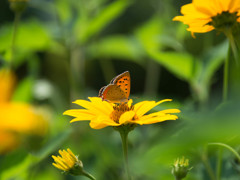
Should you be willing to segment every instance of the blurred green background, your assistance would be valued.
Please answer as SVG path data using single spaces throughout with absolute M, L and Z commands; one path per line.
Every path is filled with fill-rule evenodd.
M 44 109 L 44 115 L 48 121 L 48 133 L 38 141 L 29 137 L 17 148 L 0 155 L 0 179 L 7 180 L 70 179 L 87 179 L 63 174 L 51 165 L 53 161 L 51 155 L 56 154 L 59 149 L 70 148 L 83 162 L 84 168 L 99 180 L 112 179 L 116 180 L 124 179 L 124 172 L 120 135 L 110 127 L 99 130 L 90 129 L 88 122 L 82 122 L 68 123 L 71 118 L 61 115 L 65 110 L 75 107 L 71 102 L 77 99 L 87 99 L 87 97 L 97 96 L 100 88 L 109 83 L 113 77 L 127 70 L 131 73 L 131 97 L 134 102 L 145 100 L 159 100 L 167 98 L 173 99 L 172 103 L 165 103 L 154 109 L 178 108 L 182 111 L 178 120 L 137 127 L 129 136 L 129 155 L 130 169 L 134 179 L 141 180 L 175 179 L 171 174 L 171 166 L 178 157 L 184 156 L 190 159 L 190 166 L 194 167 L 187 176 L 187 180 L 204 179 L 210 179 L 206 166 L 208 162 L 214 172 L 217 171 L 217 161 L 221 152 L 222 160 L 222 179 L 235 180 L 239 179 L 239 166 L 234 156 L 227 150 L 205 144 L 212 142 L 221 142 L 226 143 L 238 150 L 240 121 L 239 102 L 232 102 L 219 106 L 222 100 L 223 62 L 227 55 L 228 45 L 224 36 L 213 31 L 205 34 L 197 34 L 194 39 L 182 23 L 172 21 L 173 17 L 180 14 L 180 6 L 192 2 L 186 0 L 69 0 L 30 0 L 25 10 L 21 16 L 17 31 L 13 63 L 13 68 L 17 81 L 11 101 L 25 102 Z M 10 9 L 8 0 L 0 0 L 0 63 L 2 68 L 11 60 L 11 46 L 13 30 L 14 14 Z

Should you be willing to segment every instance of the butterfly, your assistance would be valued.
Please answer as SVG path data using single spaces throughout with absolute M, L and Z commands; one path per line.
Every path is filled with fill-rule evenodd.
M 101 88 L 98 96 L 102 98 L 102 100 L 108 101 L 114 103 L 118 103 L 127 102 L 130 94 L 130 75 L 129 71 L 126 71 L 113 78 L 108 85 Z

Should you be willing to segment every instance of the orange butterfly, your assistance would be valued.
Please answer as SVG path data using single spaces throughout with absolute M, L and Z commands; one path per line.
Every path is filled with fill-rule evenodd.
M 105 86 L 100 89 L 99 94 L 98 96 L 102 98 L 102 100 L 105 100 L 114 103 L 118 103 L 127 102 L 130 94 L 130 75 L 129 71 L 126 71 L 121 74 L 117 76 L 110 81 L 109 85 Z

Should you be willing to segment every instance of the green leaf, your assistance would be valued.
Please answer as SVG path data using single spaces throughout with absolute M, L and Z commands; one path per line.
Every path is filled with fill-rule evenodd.
M 161 46 L 160 35 L 162 32 L 162 24 L 158 17 L 155 16 L 152 18 L 142 26 L 137 29 L 135 33 L 136 37 L 138 38 L 142 45 L 145 49 L 148 53 L 148 51 L 158 50 Z
M 20 22 L 18 27 L 16 43 L 16 49 L 20 49 L 26 51 L 33 51 L 42 50 L 47 48 L 49 44 L 49 37 L 44 27 L 38 21 L 32 20 L 31 21 L 25 22 Z M 13 24 L 9 24 L 4 26 L 0 29 L 0 51 L 5 51 L 11 47 L 12 32 Z
M 120 35 L 114 35 L 116 36 L 112 36 L 106 37 L 95 43 L 90 46 L 89 50 L 89 54 L 93 55 L 95 57 L 109 57 L 125 59 L 129 60 L 133 60 L 138 62 L 144 58 L 142 58 L 143 54 L 141 48 L 136 40 L 137 39 L 131 38 L 133 37 L 128 37 Z
M 187 81 L 191 81 L 196 70 L 197 72 L 199 68 L 199 64 L 197 60 L 196 62 L 193 57 L 189 54 L 185 53 L 173 52 L 151 52 L 150 54 L 150 58 L 151 57 L 162 65 L 167 69 L 174 74 L 179 78 Z
M 22 150 L 18 150 L 18 151 L 13 152 L 4 157 L 3 161 L 1 161 L 0 174 L 0 179 L 3 180 L 7 180 L 15 178 L 20 179 L 25 179 L 27 175 L 26 171 L 34 161 L 35 158 L 31 155 L 26 152 L 27 151 Z
M 210 82 L 214 74 L 223 62 L 226 57 L 227 59 L 228 43 L 227 41 L 211 49 L 207 52 L 201 57 L 201 61 L 203 62 L 202 67 L 203 65 L 201 73 L 198 78 L 202 83 L 208 85 Z
M 72 12 L 70 6 L 71 3 L 69 1 L 61 0 L 57 0 L 59 1 L 55 1 L 57 10 L 58 10 L 58 14 L 61 21 L 64 22 L 68 22 L 69 18 L 70 20 L 72 16 Z
M 80 42 L 84 42 L 94 35 L 98 34 L 104 28 L 110 23 L 122 14 L 127 7 L 129 6 L 131 1 L 123 0 L 117 0 L 119 1 L 114 1 L 109 5 L 102 10 L 101 9 L 100 13 L 96 14 L 94 18 L 90 19 L 87 19 L 89 22 L 84 21 L 84 25 L 83 27 L 81 20 L 79 24 L 78 23 L 76 29 L 82 28 L 80 33 L 78 33 L 80 38 Z M 78 30 L 77 30 L 78 32 L 80 31 Z
M 63 132 L 60 132 L 55 136 L 50 139 L 49 140 L 45 145 L 44 147 L 34 154 L 39 160 L 40 160 L 46 157 L 51 153 L 56 150 L 60 148 L 61 144 L 68 138 L 72 131 L 72 128 L 71 130 L 70 128 Z
M 12 99 L 13 101 L 17 101 L 30 102 L 32 99 L 32 91 L 34 83 L 34 79 L 31 77 L 27 77 L 21 81 L 18 86 L 13 95 Z

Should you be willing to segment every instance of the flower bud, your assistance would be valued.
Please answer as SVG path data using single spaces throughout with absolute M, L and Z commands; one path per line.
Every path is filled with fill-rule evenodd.
M 83 170 L 83 165 L 82 161 L 78 159 L 78 157 L 74 155 L 72 151 L 68 148 L 66 152 L 66 150 L 59 150 L 59 154 L 62 156 L 56 156 L 52 155 L 52 159 L 53 158 L 55 162 L 51 164 L 57 168 L 63 171 L 64 173 L 69 174 L 76 176 L 80 175 L 88 177 L 90 179 L 95 180 L 95 178 L 91 175 Z
M 10 8 L 13 12 L 18 13 L 22 13 L 26 8 L 29 0 L 9 0 L 10 6 Z
M 179 158 L 176 160 L 173 166 L 172 170 L 172 174 L 175 176 L 176 180 L 180 180 L 186 177 L 187 173 L 193 168 L 189 168 L 189 160 L 184 158 L 183 156 L 181 159 Z

